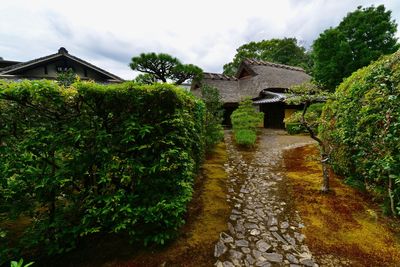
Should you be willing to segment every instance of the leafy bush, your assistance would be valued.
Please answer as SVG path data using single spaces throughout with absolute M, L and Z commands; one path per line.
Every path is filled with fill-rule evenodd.
M 34 81 L 10 82 L 0 81 L 0 211 L 8 217 L 0 232 L 0 262 L 20 255 L 22 251 L 37 251 L 52 254 L 62 253 L 74 248 L 79 238 L 97 233 L 127 233 L 132 241 L 153 242 L 161 244 L 175 236 L 177 229 L 182 225 L 186 206 L 191 197 L 193 178 L 203 157 L 205 108 L 203 103 L 184 91 L 171 85 L 162 84 L 142 86 L 132 83 L 113 85 L 102 85 L 85 82 L 78 82 L 67 88 L 50 81 Z M 28 226 L 16 240 L 9 226 L 17 217 L 29 220 Z
M 218 89 L 214 87 L 206 85 L 203 85 L 201 89 L 202 97 L 206 107 L 205 133 L 205 143 L 207 150 L 210 150 L 223 139 L 223 127 L 222 129 L 223 111 L 222 106 L 223 104 Z
M 400 85 L 400 51 L 390 56 L 386 56 L 366 67 L 354 73 L 339 86 L 335 94 L 335 99 L 327 103 L 324 109 L 322 117 L 323 121 L 322 134 L 323 138 L 328 141 L 333 149 L 331 155 L 335 171 L 360 182 L 364 184 L 365 188 L 378 192 L 384 197 L 385 209 L 395 213 L 400 211 Z
M 320 122 L 320 118 L 322 113 L 322 111 L 324 104 L 322 103 L 316 103 L 309 106 L 305 115 L 305 119 L 316 133 L 318 133 L 318 126 Z M 302 111 L 296 111 L 289 117 L 284 119 L 286 129 L 289 134 L 294 134 L 303 133 L 307 132 L 307 131 L 301 122 Z
M 235 139 L 238 144 L 248 146 L 254 145 L 256 141 L 257 135 L 256 136 L 256 131 L 247 129 L 240 129 L 235 132 Z
M 255 110 L 252 104 L 252 99 L 246 99 L 240 103 L 238 108 L 232 113 L 231 118 L 235 139 L 237 144 L 241 145 L 250 146 L 255 144 L 256 140 L 257 127 L 262 123 L 264 114 Z

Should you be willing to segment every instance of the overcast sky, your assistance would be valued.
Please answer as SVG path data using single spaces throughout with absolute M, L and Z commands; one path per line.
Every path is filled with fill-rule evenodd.
M 347 13 L 353 11 L 360 5 L 367 6 L 383 4 L 392 12 L 392 18 L 400 23 L 400 0 L 371 1 L 339 0 L 240 0 L 202 0 L 198 1 L 182 0 L 144 0 L 140 1 L 126 0 L 34 0 L 1 0 L 0 11 L 0 56 L 9 60 L 25 61 L 57 52 L 59 47 L 64 46 L 72 54 L 126 79 L 132 79 L 136 74 L 131 71 L 128 65 L 132 56 L 145 52 L 169 53 L 177 57 L 184 63 L 191 63 L 199 66 L 209 72 L 222 72 L 222 66 L 233 58 L 236 48 L 247 42 L 273 38 L 296 37 L 305 47 L 309 47 L 315 38 L 325 29 L 336 26 Z

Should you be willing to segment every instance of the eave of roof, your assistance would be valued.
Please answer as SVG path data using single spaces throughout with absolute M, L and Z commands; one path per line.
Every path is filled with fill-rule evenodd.
M 52 60 L 59 58 L 65 57 L 77 62 L 85 66 L 103 74 L 103 75 L 107 76 L 112 80 L 120 81 L 124 81 L 125 80 L 121 78 L 98 67 L 90 63 L 70 54 L 64 49 L 60 48 L 58 53 L 53 54 L 35 59 L 25 62 L 24 62 L 1 69 L 0 70 L 0 74 L 5 75 L 11 75 L 16 71 L 21 70 Z

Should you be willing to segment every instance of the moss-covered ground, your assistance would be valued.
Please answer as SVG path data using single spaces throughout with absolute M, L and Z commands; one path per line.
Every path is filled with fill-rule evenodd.
M 318 260 L 331 256 L 343 259 L 352 266 L 400 266 L 400 222 L 381 215 L 379 207 L 371 201 L 371 197 L 343 183 L 341 179 L 331 174 L 331 192 L 327 194 L 320 193 L 320 189 L 322 176 L 321 167 L 317 160 L 318 152 L 317 148 L 312 145 L 285 151 L 285 164 L 294 201 L 295 208 L 300 212 L 305 224 L 304 233 L 307 238 L 307 244 Z

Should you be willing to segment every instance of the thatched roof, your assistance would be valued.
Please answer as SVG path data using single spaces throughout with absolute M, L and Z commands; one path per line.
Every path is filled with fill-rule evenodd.
M 228 76 L 223 74 L 209 73 L 204 73 L 202 84 L 206 84 L 218 88 L 222 97 L 223 103 L 235 103 L 240 102 L 244 97 L 258 98 L 263 90 L 274 88 L 280 88 L 283 90 L 302 83 L 309 81 L 311 78 L 302 68 L 273 63 L 259 60 L 245 59 L 241 64 L 236 75 L 234 76 Z M 192 85 L 192 92 L 199 95 L 197 87 Z

